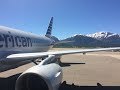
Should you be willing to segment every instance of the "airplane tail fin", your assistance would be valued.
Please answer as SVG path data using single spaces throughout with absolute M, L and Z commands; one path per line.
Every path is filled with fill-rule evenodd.
M 47 31 L 45 36 L 48 37 L 50 37 L 52 32 L 53 19 L 53 17 L 52 17 L 49 24 Z

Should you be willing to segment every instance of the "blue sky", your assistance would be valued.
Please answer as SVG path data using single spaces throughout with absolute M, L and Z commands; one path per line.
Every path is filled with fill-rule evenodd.
M 54 18 L 53 35 L 54 35 L 61 39 L 71 36 L 75 34 L 85 34 L 94 33 L 100 31 L 109 31 L 115 33 L 120 33 L 120 0 L 0 0 L 0 25 L 2 25 L 14 28 L 20 29 L 22 30 L 44 35 L 44 34 L 46 31 L 50 18 L 53 16 Z

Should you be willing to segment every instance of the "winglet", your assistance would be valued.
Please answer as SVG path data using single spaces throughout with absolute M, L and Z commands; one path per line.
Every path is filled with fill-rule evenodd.
M 53 19 L 53 17 L 52 17 L 49 24 L 47 31 L 45 36 L 48 37 L 50 37 L 52 32 Z

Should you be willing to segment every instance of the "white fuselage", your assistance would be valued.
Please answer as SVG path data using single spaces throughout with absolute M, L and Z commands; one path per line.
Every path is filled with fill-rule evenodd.
M 11 54 L 22 53 L 39 52 L 43 52 L 47 51 L 52 47 L 54 40 L 51 39 L 45 36 L 41 36 L 34 34 L 18 30 L 2 26 L 0 26 L 0 70 L 1 72 L 1 68 L 7 67 L 12 65 L 13 67 L 13 65 L 1 63 L 1 60 L 4 60 L 4 58 L 7 58 L 5 57 Z M 22 62 L 18 62 L 19 65 Z

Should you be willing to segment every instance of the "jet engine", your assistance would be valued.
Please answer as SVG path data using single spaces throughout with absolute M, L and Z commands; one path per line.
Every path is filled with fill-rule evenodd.
M 42 65 L 38 65 L 34 66 L 22 73 L 19 77 L 16 82 L 15 89 L 16 90 L 57 90 L 60 84 L 61 84 L 62 78 L 62 69 L 59 65 L 55 63 L 50 63 L 52 64 Z

